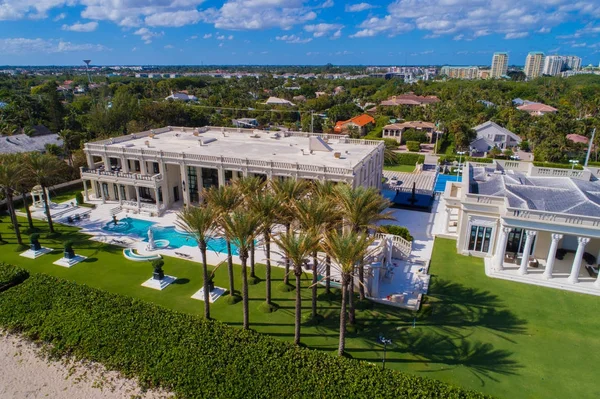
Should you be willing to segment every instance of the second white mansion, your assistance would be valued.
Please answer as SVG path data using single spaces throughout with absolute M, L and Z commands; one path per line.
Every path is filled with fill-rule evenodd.
M 203 187 L 220 186 L 244 176 L 256 175 L 267 179 L 278 178 L 291 178 L 345 182 L 355 187 L 360 186 L 381 188 L 385 144 L 381 141 L 355 140 L 342 135 L 313 134 L 296 132 L 271 132 L 248 129 L 213 127 L 194 128 L 176 127 L 168 127 L 84 144 L 88 167 L 80 169 L 86 194 L 89 181 L 95 197 L 104 201 L 118 201 L 123 208 L 159 215 L 175 203 L 192 204 L 200 201 L 199 194 Z

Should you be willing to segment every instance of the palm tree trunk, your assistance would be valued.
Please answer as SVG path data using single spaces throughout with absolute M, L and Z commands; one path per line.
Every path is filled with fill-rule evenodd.
M 228 272 L 229 284 L 230 296 L 234 296 L 234 273 L 233 269 L 232 256 L 231 241 L 228 239 L 226 239 L 227 250 L 227 254 Z
M 42 194 L 45 210 L 46 215 L 50 233 L 55 233 L 52 220 L 50 210 L 46 193 L 46 189 L 44 185 L 42 184 L 41 183 Z
M 331 258 L 328 254 L 325 259 L 326 265 L 325 275 L 326 283 L 325 288 L 326 294 L 330 294 L 331 292 Z
M 202 242 L 204 243 L 199 243 L 199 245 L 202 257 L 203 275 L 204 302 L 204 316 L 206 320 L 210 319 L 210 297 L 208 277 L 208 269 L 206 257 L 206 242 Z
M 312 313 L 312 319 L 316 318 L 317 314 L 317 274 L 318 264 L 317 253 L 315 250 L 312 255 L 313 261 L 313 265 L 312 269 L 313 273 L 312 282 L 312 296 L 311 301 L 312 299 L 311 307 Z
M 361 259 L 359 266 L 359 283 L 360 281 L 359 288 L 359 297 L 362 302 L 365 298 L 365 294 L 364 277 L 364 265 L 362 260 Z
M 34 228 L 32 219 L 31 212 L 29 208 L 29 205 L 26 194 L 24 191 L 22 194 L 22 202 L 25 208 L 27 217 L 28 225 L 31 232 Z
M 346 273 L 342 273 L 342 283 L 341 281 L 342 296 L 340 314 L 339 342 L 338 349 L 338 355 L 343 356 L 345 349 L 346 322 L 346 312 L 347 290 L 347 278 Z
M 12 193 L 10 193 L 6 189 L 5 192 L 7 203 L 9 213 L 11 221 L 12 222 L 16 237 L 17 243 L 17 244 L 22 245 L 24 245 L 22 239 L 18 222 L 14 208 L 13 198 L 12 197 Z
M 256 277 L 255 272 L 255 245 L 253 240 L 250 246 L 250 275 L 253 279 L 254 278 Z
M 349 324 L 354 325 L 355 323 L 355 307 L 354 294 L 355 290 L 354 285 L 354 275 L 351 275 L 349 280 L 349 299 L 348 297 L 349 303 Z
M 294 345 L 299 345 L 300 343 L 301 317 L 301 280 L 300 280 L 302 272 L 301 265 L 295 265 L 295 272 L 296 292 L 295 315 Z
M 285 266 L 285 271 L 283 283 L 284 285 L 288 285 L 289 283 L 290 259 L 286 257 Z M 290 224 L 286 224 L 286 234 L 288 234 L 289 236 L 291 229 L 291 225 Z
M 248 305 L 249 307 L 248 298 L 248 287 L 247 270 L 246 270 L 248 254 L 247 253 L 243 254 L 240 254 L 241 265 L 242 271 L 242 281 L 243 287 L 242 285 L 243 308 L 243 329 L 249 329 L 249 312 Z
M 266 231 L 264 235 L 266 254 L 266 277 L 265 275 L 266 283 L 266 303 L 270 305 L 271 303 L 271 273 L 270 250 L 270 233 Z

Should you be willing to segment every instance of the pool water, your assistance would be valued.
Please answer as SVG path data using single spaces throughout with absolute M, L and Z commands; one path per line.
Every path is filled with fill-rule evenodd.
M 447 182 L 461 182 L 462 180 L 462 176 L 458 176 L 454 174 L 450 175 L 451 174 L 437 174 L 436 181 L 434 187 L 434 191 L 437 192 L 444 192 L 446 185 Z
M 106 224 L 102 229 L 106 231 L 129 235 L 133 235 L 143 239 L 143 241 L 148 241 L 148 231 L 151 227 L 154 235 L 154 240 L 168 240 L 170 248 L 179 248 L 183 246 L 197 246 L 197 242 L 192 235 L 176 231 L 174 227 L 164 227 L 156 226 L 156 223 L 144 220 L 127 217 L 118 221 L 116 226 L 112 221 Z M 207 240 L 208 251 L 227 253 L 226 240 L 221 237 L 212 237 Z M 238 249 L 232 242 L 232 254 L 238 255 Z

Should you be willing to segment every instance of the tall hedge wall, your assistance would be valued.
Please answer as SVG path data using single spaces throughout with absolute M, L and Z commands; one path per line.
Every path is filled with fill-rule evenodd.
M 67 353 L 101 363 L 130 377 L 136 376 L 147 386 L 159 385 L 185 398 L 285 398 L 324 397 L 339 398 L 485 398 L 482 394 L 465 390 L 434 380 L 381 369 L 373 364 L 337 357 L 326 353 L 295 347 L 289 343 L 250 331 L 246 331 L 173 311 L 145 302 L 119 295 L 113 294 L 45 275 L 35 274 L 19 285 L 0 294 L 0 326 L 52 344 L 57 355 Z

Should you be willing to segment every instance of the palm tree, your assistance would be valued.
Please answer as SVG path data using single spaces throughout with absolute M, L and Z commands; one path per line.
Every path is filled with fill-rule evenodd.
M 302 229 L 306 231 L 314 231 L 317 235 L 319 239 L 331 228 L 337 212 L 334 204 L 328 197 L 322 198 L 314 195 L 295 202 L 295 206 L 297 213 L 297 218 Z M 313 248 L 312 255 L 312 304 L 312 319 L 316 318 L 317 314 L 317 285 L 318 263 L 317 255 L 319 247 L 318 245 Z
M 352 231 L 367 233 L 369 229 L 377 229 L 377 222 L 383 220 L 389 220 L 393 218 L 389 212 L 384 213 L 385 209 L 389 207 L 389 201 L 384 198 L 373 188 L 365 188 L 361 186 L 354 189 L 348 185 L 344 184 L 336 186 L 335 191 L 335 196 L 339 207 L 343 216 L 345 227 Z M 364 285 L 364 265 L 362 261 L 358 264 L 359 274 L 359 292 L 360 300 L 364 300 L 365 296 Z M 354 286 L 353 282 L 354 276 L 350 276 L 352 282 L 350 286 L 350 323 L 354 325 L 355 319 L 354 294 Z
M 290 231 L 281 234 L 273 240 L 282 251 L 286 257 L 291 261 L 294 267 L 295 283 L 296 281 L 295 321 L 294 344 L 298 346 L 300 342 L 301 310 L 301 282 L 300 278 L 302 274 L 302 266 L 309 255 L 318 248 L 319 238 L 319 234 L 313 230 L 308 230 L 297 233 Z
M 52 155 L 35 153 L 31 153 L 26 159 L 26 168 L 36 182 L 40 187 L 42 191 L 42 196 L 50 233 L 54 233 L 55 232 L 50 211 L 48 200 L 46 193 L 46 188 L 58 179 L 64 169 L 65 164 Z
M 218 188 L 212 187 L 204 192 L 204 200 L 217 212 L 218 216 L 216 223 L 222 231 L 225 237 L 227 249 L 227 257 L 229 284 L 230 296 L 233 297 L 235 293 L 234 288 L 234 278 L 231 243 L 232 239 L 225 227 L 224 222 L 224 217 L 236 209 L 241 202 L 241 197 L 237 189 L 232 186 L 223 186 Z
M 327 234 L 323 243 L 325 251 L 334 259 L 341 274 L 341 280 L 342 300 L 340 312 L 340 324 L 338 354 L 340 356 L 344 355 L 345 347 L 346 319 L 346 304 L 348 295 L 348 285 L 353 283 L 351 277 L 353 274 L 356 264 L 362 260 L 368 253 L 368 248 L 374 239 L 365 234 L 349 230 L 340 233 L 336 230 L 332 230 Z
M 13 198 L 15 192 L 24 176 L 20 160 L 20 157 L 14 154 L 5 154 L 0 159 L 0 187 L 4 192 L 8 208 L 9 214 L 15 233 L 18 245 L 24 245 L 22 239 L 19 226 L 14 207 Z
M 290 205 L 295 201 L 303 197 L 306 193 L 309 187 L 307 181 L 289 178 L 285 179 L 274 180 L 271 182 L 271 186 L 274 192 L 280 197 L 282 204 L 286 205 L 280 209 L 280 222 L 285 225 L 286 233 L 290 233 L 292 224 L 294 222 L 296 214 L 294 209 Z M 289 276 L 290 260 L 286 258 L 284 281 L 284 285 L 289 285 Z
M 234 241 L 238 248 L 239 257 L 241 262 L 242 274 L 243 321 L 243 328 L 248 330 L 249 326 L 248 291 L 247 264 L 249 250 L 255 238 L 256 232 L 259 226 L 259 219 L 254 213 L 239 209 L 230 213 L 221 215 L 222 225 L 228 236 Z
M 265 186 L 263 180 L 255 176 L 245 177 L 236 181 L 235 186 L 239 191 L 242 195 L 244 200 L 249 207 L 251 207 L 252 196 L 257 193 L 263 190 Z M 250 250 L 250 276 L 254 279 L 256 278 L 255 271 L 255 245 L 253 241 Z
M 29 170 L 25 168 L 21 168 L 23 175 L 19 182 L 17 189 L 20 192 L 23 206 L 24 206 L 27 218 L 29 231 L 33 231 L 34 229 L 32 217 L 27 195 L 32 188 L 35 184 L 33 178 L 29 172 Z M 21 154 L 19 154 L 19 163 L 22 165 L 25 161 L 25 157 Z
M 272 228 L 278 219 L 279 211 L 280 213 L 281 203 L 278 197 L 273 194 L 269 191 L 256 192 L 251 198 L 250 203 L 250 209 L 255 212 L 259 220 L 264 242 L 266 255 L 266 303 L 269 308 L 272 305 L 271 300 L 271 246 Z
M 313 191 L 317 196 L 323 200 L 334 200 L 335 188 L 336 184 L 331 181 L 322 181 L 318 180 L 314 182 Z M 326 253 L 325 262 L 325 294 L 327 295 L 331 294 L 331 257 Z M 338 226 L 342 224 L 342 217 L 336 206 L 336 212 L 332 215 L 331 224 L 333 226 Z
M 177 217 L 176 225 L 182 228 L 193 236 L 196 240 L 202 256 L 203 272 L 204 306 L 204 315 L 206 319 L 210 319 L 210 313 L 209 280 L 206 254 L 207 250 L 207 238 L 211 237 L 215 232 L 217 226 L 216 222 L 218 217 L 217 211 L 210 205 L 205 205 L 200 207 L 195 207 L 189 206 L 180 211 Z

